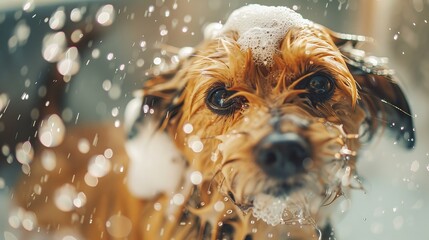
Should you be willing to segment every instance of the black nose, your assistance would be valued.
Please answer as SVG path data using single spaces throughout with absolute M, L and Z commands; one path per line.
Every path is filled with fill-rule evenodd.
M 256 161 L 266 174 L 272 177 L 279 178 L 285 178 L 303 170 L 304 168 L 305 160 L 310 159 L 311 155 L 310 147 L 306 140 L 305 140 L 296 133 L 287 133 L 283 134 L 279 133 L 272 133 L 261 141 L 256 149 Z

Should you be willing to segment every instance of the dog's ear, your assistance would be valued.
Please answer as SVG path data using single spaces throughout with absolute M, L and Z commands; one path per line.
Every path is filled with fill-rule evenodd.
M 373 40 L 367 37 L 347 34 L 336 33 L 328 29 L 327 30 L 332 39 L 343 55 L 351 73 L 359 85 L 360 104 L 367 113 L 366 126 L 370 137 L 377 131 L 380 126 L 386 127 L 392 131 L 396 139 L 409 149 L 415 147 L 415 131 L 413 123 L 413 117 L 407 100 L 403 91 L 394 77 L 394 70 L 387 68 L 387 58 L 383 58 L 367 55 L 365 51 L 358 49 L 358 44 L 364 42 L 370 42 Z

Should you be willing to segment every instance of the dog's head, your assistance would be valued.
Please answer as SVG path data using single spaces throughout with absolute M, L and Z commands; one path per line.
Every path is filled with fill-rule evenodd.
M 232 27 L 236 21 L 228 22 L 214 37 L 207 39 L 190 55 L 183 58 L 172 71 L 157 71 L 154 77 L 147 81 L 144 87 L 140 118 L 141 122 L 155 126 L 159 134 L 167 134 L 179 152 L 187 161 L 188 168 L 201 173 L 203 180 L 199 187 L 204 192 L 218 189 L 242 209 L 252 208 L 255 216 L 260 217 L 273 225 L 305 215 L 316 216 L 319 207 L 332 201 L 342 194 L 343 187 L 360 187 L 356 179 L 355 163 L 360 147 L 381 129 L 391 129 L 405 147 L 412 148 L 414 144 L 414 131 L 409 106 L 403 93 L 392 77 L 392 72 L 385 65 L 384 59 L 366 55 L 356 48 L 357 43 L 368 40 L 364 37 L 335 33 L 322 26 L 301 19 L 298 23 L 289 24 L 279 39 L 274 38 L 277 33 L 256 25 L 251 32 Z M 273 208 L 279 208 L 280 216 L 273 216 Z M 252 19 L 248 13 L 246 21 L 258 25 Z M 240 10 L 246 12 L 254 5 Z M 247 15 L 240 12 L 236 17 Z M 282 25 L 282 21 L 272 26 Z

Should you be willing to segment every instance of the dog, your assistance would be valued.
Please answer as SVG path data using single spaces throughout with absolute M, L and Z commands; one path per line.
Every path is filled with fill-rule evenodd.
M 363 36 L 335 33 L 327 28 L 307 20 L 289 8 L 249 5 L 234 11 L 224 25 L 214 24 L 207 27 L 205 40 L 195 48 L 185 48 L 178 52 L 173 63 L 152 68 L 152 75 L 126 109 L 125 129 L 128 134 L 128 140 L 116 137 L 120 131 L 110 125 L 70 129 L 61 145 L 49 149 L 56 157 L 56 167 L 46 170 L 47 149 L 36 150 L 36 159 L 32 164 L 30 176 L 23 179 L 16 192 L 17 202 L 22 206 L 16 216 L 36 216 L 40 231 L 57 236 L 73 236 L 78 239 L 328 239 L 334 235 L 330 221 L 336 200 L 347 193 L 348 189 L 363 189 L 355 168 L 360 149 L 386 129 L 393 133 L 395 140 L 406 148 L 413 149 L 415 142 L 413 119 L 406 97 L 394 78 L 393 71 L 387 67 L 386 59 L 368 55 L 358 48 L 359 43 L 371 41 Z M 70 154 L 83 137 L 91 144 L 87 151 Z

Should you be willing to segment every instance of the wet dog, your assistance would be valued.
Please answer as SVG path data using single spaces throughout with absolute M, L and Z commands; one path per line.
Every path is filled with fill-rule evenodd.
M 213 25 L 208 29 L 206 40 L 194 49 L 185 49 L 178 54 L 175 63 L 153 69 L 153 77 L 146 82 L 139 96 L 128 105 L 126 122 L 129 138 L 125 146 L 130 161 L 124 163 L 125 153 L 91 160 L 102 170 L 107 160 L 112 167 L 120 160 L 122 168 L 99 175 L 84 164 L 68 168 L 67 176 L 74 179 L 65 191 L 59 183 L 43 186 L 55 198 L 54 192 L 62 189 L 66 192 L 73 188 L 72 204 L 70 209 L 55 210 L 62 214 L 71 213 L 56 223 L 53 219 L 38 213 L 40 204 L 32 204 L 27 208 L 43 220 L 38 221 L 51 229 L 60 229 L 65 226 L 76 227 L 85 239 L 327 239 L 333 234 L 330 229 L 330 216 L 336 200 L 350 188 L 362 188 L 354 165 L 361 147 L 383 129 L 391 129 L 398 142 L 411 149 L 415 141 L 410 109 L 403 93 L 391 75 L 394 73 L 387 67 L 385 59 L 367 55 L 356 47 L 358 43 L 368 41 L 367 37 L 339 34 L 307 20 L 288 8 L 250 5 L 234 12 L 224 26 Z M 108 190 L 97 189 L 102 192 L 99 198 L 93 194 L 96 190 L 87 186 L 99 179 Z M 79 199 L 79 192 L 85 193 L 85 203 L 77 208 L 74 199 Z M 106 148 L 99 144 L 93 154 Z M 24 200 L 41 197 L 28 194 Z

